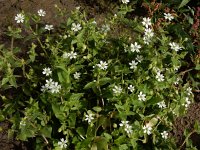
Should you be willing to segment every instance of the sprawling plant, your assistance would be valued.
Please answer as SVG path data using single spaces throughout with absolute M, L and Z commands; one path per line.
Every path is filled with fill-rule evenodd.
M 3 103 L 0 116 L 1 120 L 8 120 L 13 124 L 9 132 L 10 136 L 16 135 L 17 139 L 25 140 L 35 139 L 35 149 L 75 149 L 80 150 L 91 149 L 106 150 L 110 149 L 114 150 L 139 149 L 176 149 L 175 141 L 171 133 L 174 118 L 184 113 L 193 100 L 192 88 L 190 87 L 189 83 L 183 84 L 182 77 L 178 72 L 184 58 L 188 51 L 185 47 L 188 39 L 174 37 L 167 30 L 169 25 L 173 24 L 177 16 L 169 13 L 163 13 L 164 22 L 160 22 L 159 26 L 155 25 L 153 19 L 148 17 L 139 17 L 133 20 L 128 20 L 129 26 L 128 34 L 113 34 L 116 27 L 128 21 L 125 17 L 126 13 L 132 10 L 126 4 L 130 1 L 124 0 L 120 11 L 115 15 L 106 20 L 104 24 L 100 25 L 93 19 L 86 19 L 85 15 L 80 12 L 78 8 L 73 12 L 69 18 L 63 21 L 59 27 L 55 27 L 50 24 L 45 24 L 42 17 L 47 14 L 43 9 L 39 10 L 37 14 L 26 14 L 22 12 L 16 15 L 15 19 L 17 24 L 15 27 L 9 27 L 8 35 L 11 37 L 11 48 L 6 48 L 1 46 L 0 56 L 1 90 L 1 99 Z M 15 46 L 15 41 L 19 42 L 23 40 L 29 43 L 29 47 L 23 47 Z

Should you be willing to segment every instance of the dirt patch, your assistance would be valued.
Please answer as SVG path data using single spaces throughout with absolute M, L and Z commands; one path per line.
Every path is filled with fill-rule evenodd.
M 7 29 L 8 26 L 13 24 L 15 22 L 14 18 L 16 14 L 21 12 L 22 10 L 27 13 L 34 13 L 36 14 L 39 9 L 42 9 L 46 11 L 46 16 L 44 17 L 44 21 L 47 23 L 55 25 L 59 23 L 59 19 L 58 21 L 56 17 L 52 17 L 55 16 L 56 16 L 55 4 L 56 5 L 62 9 L 66 9 L 68 13 L 69 12 L 79 5 L 73 0 L 48 0 L 48 2 L 45 0 L 0 0 L 0 36 L 1 38 L 2 33 L 3 35 Z M 0 41 L 2 41 L 2 38 L 1 39 L 0 37 Z
M 177 142 L 177 145 L 180 146 L 182 145 L 186 137 L 184 135 L 184 130 L 187 129 L 191 132 L 193 131 L 195 122 L 196 121 L 200 122 L 200 103 L 193 103 L 195 104 L 191 104 L 185 117 L 179 117 L 175 120 L 174 124 L 173 135 L 175 138 Z M 200 139 L 200 135 L 196 133 L 193 133 L 190 137 L 193 143 L 193 146 L 196 146 L 197 149 L 200 149 L 200 142 L 199 144 Z M 185 149 L 185 145 L 183 145 L 182 148 L 182 150 L 184 150 Z

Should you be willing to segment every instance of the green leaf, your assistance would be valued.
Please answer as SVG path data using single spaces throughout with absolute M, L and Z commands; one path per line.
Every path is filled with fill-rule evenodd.
M 107 133 L 103 133 L 103 134 L 108 142 L 110 139 L 111 141 L 112 137 L 111 135 Z
M 93 110 L 97 112 L 99 112 L 103 109 L 101 107 L 95 106 L 97 107 L 93 107 Z
M 195 68 L 195 70 L 200 70 L 200 64 L 197 64 Z
M 97 147 L 96 143 L 95 145 L 94 143 L 91 148 L 91 150 L 98 150 Z
M 158 97 L 152 97 L 152 98 L 148 100 L 146 104 L 149 106 L 150 105 L 152 105 L 157 104 L 157 103 L 162 101 L 162 99 Z
M 120 145 L 119 148 L 121 150 L 128 150 L 128 148 L 127 144 L 122 144 L 124 145 Z
M 9 79 L 9 83 L 16 88 L 17 88 L 17 85 L 16 80 L 14 76 L 11 76 Z
M 2 81 L 1 85 L 5 85 L 9 80 L 9 78 L 3 78 Z
M 67 121 L 70 127 L 75 127 L 76 121 L 76 113 L 70 113 L 69 117 L 68 117 Z
M 115 140 L 114 143 L 118 145 L 120 145 L 125 142 L 126 142 L 126 136 L 121 136 Z
M 70 96 L 69 100 L 72 101 L 78 100 L 85 94 L 83 93 L 74 93 Z
M 86 132 L 85 134 L 85 128 L 81 127 L 78 127 L 76 130 L 76 131 L 81 137 L 85 136 Z
M 100 150 L 108 150 L 108 144 L 106 138 L 98 136 L 94 138 L 94 141 L 97 146 L 97 149 Z
M 190 0 L 182 0 L 182 1 L 178 8 L 180 9 L 180 8 L 185 6 L 186 4 L 190 2 Z
M 84 89 L 88 89 L 92 88 L 96 86 L 96 82 L 92 82 L 94 81 L 87 83 L 84 88 Z
M 51 138 L 52 128 L 53 127 L 48 126 L 46 126 L 44 127 L 39 131 L 46 137 Z
M 112 80 L 110 78 L 106 77 L 105 78 L 101 78 L 99 81 L 99 85 L 101 85 L 101 86 L 111 82 Z
M 32 42 L 32 46 L 29 52 L 28 52 L 30 60 L 32 61 L 30 62 L 34 62 L 35 60 L 35 58 L 37 55 L 35 51 L 35 49 L 37 46 L 33 43 Z
M 63 113 L 60 109 L 60 107 L 56 104 L 52 104 L 52 108 L 54 113 L 57 119 L 58 118 L 61 122 L 65 122 L 66 121 L 66 117 L 65 113 Z

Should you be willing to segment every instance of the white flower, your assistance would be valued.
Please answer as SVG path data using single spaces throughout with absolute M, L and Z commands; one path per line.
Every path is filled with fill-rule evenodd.
M 138 56 L 137 54 L 136 59 L 140 64 L 142 62 L 143 58 L 143 56 L 139 55 Z
M 72 59 L 74 58 L 75 60 L 77 56 L 77 53 L 72 51 L 69 53 L 69 58 Z
M 138 96 L 138 100 L 141 101 L 145 101 L 146 99 L 146 94 L 143 94 L 141 91 Z
M 54 84 L 53 80 L 51 79 L 47 80 L 46 79 L 46 84 L 45 85 L 46 89 L 51 89 L 51 88 Z
M 122 122 L 118 125 L 122 127 L 123 126 L 127 126 L 129 122 L 130 121 L 120 121 Z
M 46 13 L 43 9 L 39 9 L 38 11 L 38 15 L 42 17 L 43 17 L 47 14 Z
M 119 86 L 114 86 L 113 90 L 114 94 L 116 94 L 117 95 L 122 93 L 122 88 Z
M 135 61 L 131 61 L 133 62 L 129 63 L 130 67 L 130 69 L 136 69 L 138 64 L 139 63 Z
M 63 59 L 69 58 L 69 54 L 70 53 L 64 52 L 62 57 L 65 58 Z
M 49 31 L 54 29 L 53 26 L 54 25 L 46 25 L 45 28 L 46 30 L 50 30 Z
M 170 13 L 164 13 L 164 18 L 167 20 L 172 21 L 170 20 L 174 19 L 174 15 L 173 17 Z
M 54 82 L 54 83 L 50 88 L 50 92 L 53 93 L 59 93 L 60 89 L 61 89 L 61 85 L 58 84 L 58 82 Z
M 143 132 L 149 135 L 151 134 L 152 128 L 153 127 L 147 125 L 143 127 Z
M 140 46 L 136 41 L 133 45 L 132 42 L 130 48 L 131 48 L 131 52 L 135 52 L 139 53 L 141 51 L 139 49 L 141 48 L 141 44 Z
M 162 102 L 157 103 L 158 107 L 161 108 L 166 108 L 166 105 L 164 101 L 160 101 Z
M 169 45 L 171 48 L 171 49 L 176 51 L 177 52 L 182 49 L 178 44 L 174 42 L 170 42 Z
M 66 148 L 67 148 L 67 144 L 65 144 L 69 141 L 68 140 L 64 140 L 64 138 L 61 138 L 59 142 L 58 143 L 58 147 L 59 145 L 61 149 Z
M 43 92 L 45 92 L 49 89 L 47 87 L 43 85 L 41 88 L 42 93 Z
M 167 139 L 168 137 L 168 132 L 167 131 L 163 131 L 161 134 L 161 135 L 163 139 Z
M 49 92 L 54 93 L 58 93 L 60 91 L 61 87 L 62 86 L 57 83 L 59 82 L 55 82 L 51 79 L 47 80 L 46 79 L 46 83 L 44 87 L 43 85 L 41 90 L 44 91 L 50 90 L 49 91 Z
M 94 119 L 93 114 L 89 114 L 87 115 L 86 113 L 85 117 L 85 121 L 88 121 L 88 123 L 92 123 L 90 122 Z
M 181 105 L 185 106 L 187 109 L 191 103 L 191 102 L 188 97 L 186 97 L 185 102 L 185 103 Z
M 44 68 L 42 73 L 46 75 L 47 76 L 51 75 L 52 73 L 51 69 L 48 67 L 49 68 Z
M 100 63 L 96 65 L 100 68 L 100 69 L 105 70 L 108 68 L 108 64 L 106 62 L 100 61 Z
M 164 75 L 159 72 L 157 72 L 156 78 L 159 82 L 164 81 Z
M 148 18 L 143 18 L 143 22 L 142 23 L 145 28 L 149 28 L 147 27 L 151 26 L 151 20 L 148 16 Z
M 150 41 L 151 43 L 151 38 L 146 36 L 144 36 L 143 39 L 144 43 L 148 45 L 149 45 Z
M 103 32 L 107 32 L 110 31 L 110 27 L 107 23 L 106 25 L 102 25 L 101 31 L 102 30 Z
M 79 79 L 81 74 L 82 73 L 77 72 L 76 71 L 73 75 L 75 79 Z
M 98 23 L 95 21 L 96 20 L 92 21 L 92 24 L 96 25 Z
M 72 25 L 71 30 L 75 32 L 76 32 L 82 29 L 81 25 L 78 23 L 79 24 L 72 23 Z
M 173 83 L 176 85 L 178 85 L 180 80 L 180 78 L 177 78 L 175 82 Z
M 150 38 L 153 37 L 154 33 L 152 29 L 148 28 L 146 28 L 144 34 L 146 38 Z
M 181 67 L 179 66 L 175 66 L 174 69 L 174 71 L 179 71 L 177 70 Z
M 192 93 L 192 89 L 193 88 L 189 87 L 185 90 L 188 92 L 187 95 L 191 95 Z
M 23 14 L 21 12 L 19 15 L 18 13 L 15 17 L 16 22 L 19 23 L 23 23 L 25 18 Z
M 62 57 L 66 59 L 67 58 L 74 59 L 72 58 L 76 59 L 77 57 L 77 53 L 72 51 L 69 53 L 65 52 Z
M 24 117 L 20 122 L 20 126 L 23 127 L 21 126 L 26 126 L 26 121 Z
M 130 91 L 131 92 L 132 92 L 136 89 L 135 88 L 133 85 L 129 85 L 128 88 Z
M 122 122 L 118 125 L 125 128 L 124 129 L 127 134 L 131 134 L 132 132 L 132 125 L 131 127 L 128 123 L 130 122 L 128 121 L 120 121 Z
M 126 4 L 129 3 L 129 0 L 122 0 L 122 3 Z
M 132 131 L 132 126 L 131 126 L 128 124 L 126 125 L 124 130 L 125 130 L 127 134 L 131 134 L 133 130 Z

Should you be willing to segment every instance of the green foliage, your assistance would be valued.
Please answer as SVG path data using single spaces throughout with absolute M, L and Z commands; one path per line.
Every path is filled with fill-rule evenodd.
M 1 76 L 0 81 L 2 108 L 0 112 L 0 121 L 8 120 L 13 124 L 9 131 L 10 135 L 16 134 L 16 138 L 25 141 L 27 141 L 32 138 L 36 139 L 35 149 L 53 149 L 57 150 L 61 149 L 102 150 L 116 150 L 145 149 L 150 146 L 154 149 L 175 149 L 175 144 L 173 138 L 170 134 L 172 127 L 172 123 L 176 117 L 182 115 L 186 112 L 188 107 L 193 100 L 192 90 L 189 83 L 182 80 L 183 76 L 182 72 L 177 71 L 180 67 L 185 65 L 183 59 L 189 55 L 195 48 L 181 24 L 165 19 L 156 29 L 152 19 L 149 23 L 144 24 L 144 18 L 138 17 L 133 20 L 126 18 L 127 13 L 133 11 L 131 5 L 122 4 L 117 15 L 105 20 L 105 24 L 101 26 L 96 23 L 94 19 L 86 19 L 87 17 L 77 9 L 72 12 L 71 16 L 58 27 L 58 32 L 54 31 L 53 26 L 43 25 L 42 16 L 34 14 L 30 15 L 23 13 L 24 19 L 20 25 L 16 28 L 12 27 L 8 27 L 8 34 L 11 38 L 11 48 L 0 46 L 0 72 Z M 115 27 L 123 24 L 128 24 L 131 32 L 127 35 L 121 34 L 117 36 L 113 36 Z M 22 39 L 30 43 L 28 50 L 21 47 L 14 47 L 14 39 Z M 183 0 L 179 7 L 180 9 L 189 2 Z M 199 132 L 199 126 L 196 122 L 194 131 Z M 199 63 L 194 68 L 199 71 Z M 28 33 L 28 36 L 24 37 L 22 33 Z M 134 1 L 132 5 L 137 4 Z M 62 11 L 58 10 L 63 15 Z

